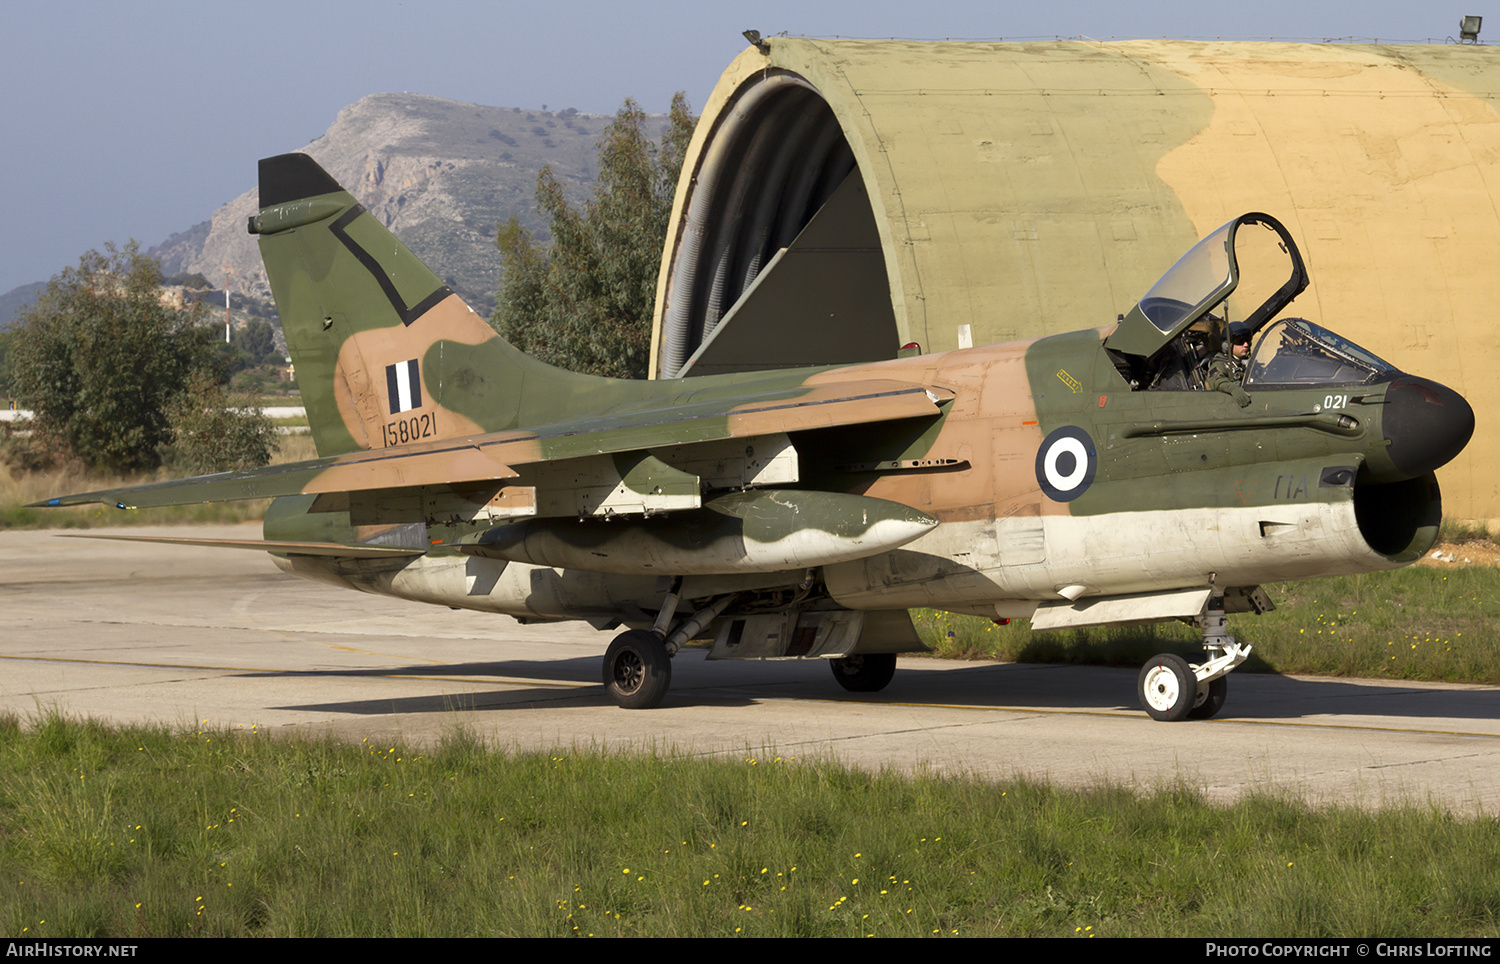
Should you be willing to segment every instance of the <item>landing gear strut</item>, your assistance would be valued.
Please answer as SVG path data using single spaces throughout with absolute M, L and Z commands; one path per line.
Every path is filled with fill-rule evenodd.
M 1172 722 L 1188 719 L 1210 719 L 1220 712 L 1227 696 L 1227 675 L 1248 657 L 1251 647 L 1241 645 L 1225 632 L 1226 621 L 1222 598 L 1214 598 L 1211 609 L 1194 619 L 1193 624 L 1202 631 L 1205 656 L 1203 663 L 1189 664 L 1184 658 L 1171 654 L 1161 654 L 1154 657 L 1144 666 L 1138 679 L 1138 696 L 1141 706 L 1155 720 Z

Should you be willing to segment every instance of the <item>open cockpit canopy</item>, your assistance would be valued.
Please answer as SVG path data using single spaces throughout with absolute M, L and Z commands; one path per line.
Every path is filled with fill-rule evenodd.
M 1246 213 L 1213 231 L 1184 255 L 1129 312 L 1104 344 L 1112 351 L 1148 359 L 1196 323 L 1205 322 L 1213 339 L 1224 340 L 1230 322 L 1243 322 L 1253 334 L 1284 309 L 1308 285 L 1303 259 L 1283 224 L 1263 213 Z

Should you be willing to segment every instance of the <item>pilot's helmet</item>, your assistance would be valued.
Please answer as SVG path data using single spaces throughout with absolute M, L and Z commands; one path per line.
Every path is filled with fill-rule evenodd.
M 1251 331 L 1248 325 L 1240 321 L 1235 321 L 1230 323 L 1228 331 L 1231 344 L 1238 343 L 1244 343 L 1248 344 L 1251 338 Z

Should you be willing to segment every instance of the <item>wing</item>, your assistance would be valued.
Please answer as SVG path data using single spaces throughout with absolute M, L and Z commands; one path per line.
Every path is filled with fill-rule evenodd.
M 69 533 L 61 536 L 67 538 L 82 538 L 175 545 L 186 545 L 219 548 L 234 548 L 268 552 L 279 552 L 291 555 L 309 555 L 339 558 L 399 558 L 423 555 L 426 550 L 402 547 L 373 545 L 350 545 L 322 542 L 275 540 L 218 540 L 178 537 L 131 536 L 112 534 Z
M 282 465 L 55 497 L 32 505 L 61 506 L 100 503 L 122 507 L 147 507 L 288 496 L 375 493 L 431 487 L 450 489 L 507 482 L 520 476 L 519 467 L 581 462 L 597 456 L 616 456 L 609 463 L 619 468 L 622 456 L 639 456 L 621 472 L 621 479 L 649 459 L 649 450 L 671 450 L 714 441 L 778 436 L 801 430 L 938 416 L 951 394 L 897 382 L 870 380 L 799 386 L 696 400 L 665 390 L 658 403 L 539 427 L 404 445 Z

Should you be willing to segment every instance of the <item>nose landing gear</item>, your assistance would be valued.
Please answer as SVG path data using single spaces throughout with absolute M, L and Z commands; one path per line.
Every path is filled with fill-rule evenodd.
M 1206 659 L 1200 664 L 1191 664 L 1175 654 L 1159 654 L 1145 664 L 1138 679 L 1138 698 L 1142 707 L 1154 720 L 1172 722 L 1188 719 L 1210 719 L 1220 712 L 1227 696 L 1227 675 L 1248 658 L 1251 646 L 1241 644 L 1225 632 L 1226 620 L 1222 599 L 1215 598 L 1212 608 L 1192 621 L 1202 632 Z

